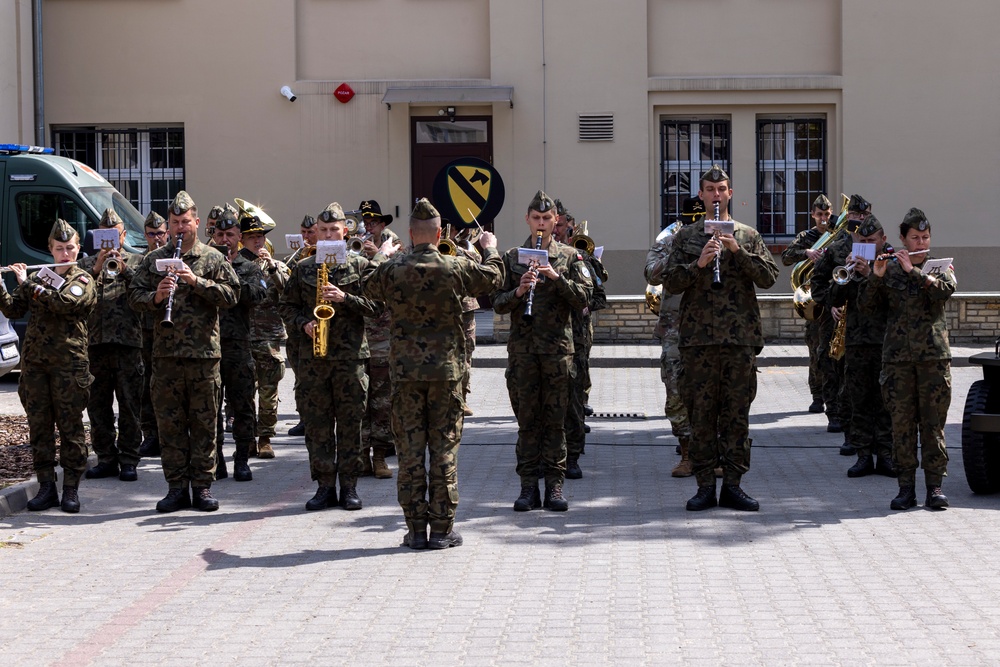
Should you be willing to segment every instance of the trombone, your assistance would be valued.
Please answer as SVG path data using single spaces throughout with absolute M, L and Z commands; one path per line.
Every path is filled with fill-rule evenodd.
M 451 223 L 447 224 L 437 247 L 439 252 L 444 255 L 455 256 L 457 255 L 457 247 L 454 241 L 450 238 L 451 228 Z
M 570 244 L 578 250 L 586 253 L 592 255 L 595 249 L 595 242 L 588 234 L 588 221 L 584 220 L 575 230 L 570 239 Z

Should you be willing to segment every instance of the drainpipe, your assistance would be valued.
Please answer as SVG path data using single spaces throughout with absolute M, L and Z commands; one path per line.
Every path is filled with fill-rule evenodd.
M 43 74 L 42 8 L 42 0 L 34 0 L 32 14 L 33 39 L 34 43 L 33 56 L 34 81 L 33 87 L 35 133 L 34 144 L 40 146 L 45 146 L 47 142 L 45 136 Z
M 541 49 L 543 81 L 542 82 L 542 104 L 543 108 L 542 112 L 543 116 L 542 120 L 543 126 L 543 164 L 542 189 L 547 191 L 547 106 L 546 94 L 547 92 L 546 69 L 545 36 L 545 0 L 541 0 L 541 32 L 542 40 Z

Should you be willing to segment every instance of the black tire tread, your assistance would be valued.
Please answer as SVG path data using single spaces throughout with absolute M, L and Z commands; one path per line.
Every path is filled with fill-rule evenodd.
M 990 494 L 1000 491 L 1000 438 L 995 434 L 976 433 L 970 429 L 970 414 L 997 410 L 996 402 L 1000 402 L 1000 391 L 992 392 L 990 383 L 985 380 L 978 380 L 970 386 L 963 415 L 962 432 L 962 448 L 964 468 L 970 489 L 977 494 Z

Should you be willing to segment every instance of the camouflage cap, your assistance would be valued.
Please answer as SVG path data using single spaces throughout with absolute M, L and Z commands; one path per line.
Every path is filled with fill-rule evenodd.
M 70 241 L 73 237 L 78 235 L 76 230 L 64 220 L 60 218 L 57 218 L 52 228 L 48 237 L 49 241 L 66 242 Z
M 319 214 L 318 219 L 323 222 L 345 221 L 346 219 L 343 208 L 339 203 L 335 202 L 330 204 Z
M 900 232 L 904 237 L 911 228 L 919 231 L 928 231 L 931 225 L 923 211 L 915 207 L 908 210 L 900 226 Z
M 825 211 L 832 209 L 832 204 L 826 195 L 820 194 L 814 201 L 812 205 L 812 209 L 819 209 Z
M 175 196 L 169 207 L 169 212 L 175 215 L 182 215 L 192 208 L 195 208 L 195 204 L 193 200 L 187 192 L 181 189 Z
M 858 194 L 853 194 L 850 198 L 848 205 L 848 212 L 866 213 L 871 210 L 872 206 L 864 197 Z
M 300 225 L 303 229 L 309 229 L 313 227 L 316 223 L 316 219 L 310 215 L 305 215 Z
M 879 220 L 873 215 L 868 215 L 861 223 L 858 229 L 858 234 L 861 236 L 866 237 L 883 230 L 883 228 Z
M 556 210 L 557 216 L 563 216 L 567 215 L 568 211 L 562 203 L 560 199 L 554 199 L 554 203 Z
M 730 177 L 721 166 L 717 164 L 713 164 L 712 167 L 702 174 L 700 181 L 706 181 L 714 183 L 717 183 L 725 181 L 731 183 Z
M 547 212 L 553 209 L 556 205 L 553 199 L 547 195 L 544 191 L 538 190 L 536 194 L 529 204 L 528 209 L 529 211 L 533 210 L 543 213 Z
M 215 221 L 214 228 L 216 230 L 220 230 L 224 231 L 236 227 L 239 223 L 242 228 L 241 220 L 240 222 L 234 212 L 226 210 L 224 210 L 220 217 Z
M 158 229 L 166 224 L 166 220 L 155 211 L 150 211 L 145 220 L 144 224 L 146 228 L 153 229 Z
M 113 209 L 114 208 L 107 208 L 102 215 L 99 223 L 99 227 L 104 228 L 113 228 L 123 223 L 121 219 Z
M 212 207 L 207 216 L 207 220 L 211 222 L 219 219 L 225 210 L 222 206 L 217 205 Z
M 411 219 L 422 220 L 428 220 L 441 217 L 440 214 L 427 198 L 420 198 L 417 201 L 410 215 Z

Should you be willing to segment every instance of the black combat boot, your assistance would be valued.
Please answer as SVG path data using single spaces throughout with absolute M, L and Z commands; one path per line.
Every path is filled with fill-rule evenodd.
M 426 523 L 413 523 L 407 522 L 409 530 L 403 539 L 403 545 L 411 549 L 418 550 L 424 549 L 428 547 L 427 527 Z
M 191 507 L 191 499 L 187 487 L 183 488 L 171 488 L 166 496 L 157 503 L 156 508 L 158 512 L 165 513 L 174 512 Z
M 68 485 L 64 484 L 63 489 L 63 496 L 61 504 L 62 511 L 68 513 L 79 513 L 81 506 L 78 495 L 78 487 L 75 485 Z
M 137 469 L 135 465 L 127 464 L 121 464 L 120 468 L 119 479 L 121 481 L 137 481 Z
M 568 511 L 568 503 L 563 494 L 562 483 L 556 483 L 550 484 L 546 481 L 544 508 L 553 511 Z
M 874 471 L 876 474 L 892 478 L 898 478 L 898 473 L 892 460 L 891 457 L 878 456 Z
M 813 413 L 820 413 L 824 412 L 824 402 L 822 398 L 814 398 L 808 409 L 808 412 Z
M 56 485 L 54 481 L 39 482 L 39 488 L 34 498 L 27 502 L 27 509 L 31 511 L 41 511 L 58 506 L 60 502 Z
M 847 470 L 847 476 L 851 478 L 856 478 L 870 475 L 875 472 L 875 464 L 873 456 L 869 454 L 859 454 L 856 462 Z
M 567 460 L 565 477 L 568 479 L 580 479 L 583 477 L 583 473 L 579 463 L 579 455 L 568 455 Z
M 743 511 L 759 511 L 759 502 L 745 493 L 738 484 L 727 484 L 723 483 L 718 502 L 718 506 Z
M 898 495 L 890 502 L 890 508 L 894 510 L 905 510 L 914 507 L 917 503 L 914 484 L 913 485 L 900 486 Z
M 321 486 L 317 488 L 315 495 L 305 504 L 305 509 L 309 511 L 315 511 L 337 506 L 338 500 L 335 487 Z
M 219 501 L 212 495 L 209 487 L 192 487 L 192 493 L 193 497 L 192 501 L 192 505 L 196 510 L 207 512 L 215 511 L 219 509 Z
M 289 429 L 288 434 L 290 436 L 305 436 L 305 428 L 303 422 L 300 420 L 297 424 Z
M 463 539 L 458 532 L 453 529 L 446 533 L 441 533 L 431 532 L 426 546 L 430 549 L 445 549 L 463 545 Z
M 830 418 L 828 422 L 827 432 L 834 433 L 842 433 L 843 429 L 842 425 L 839 420 L 834 418 Z
M 356 480 L 350 479 L 341 483 L 341 488 L 340 505 L 346 510 L 352 511 L 362 509 L 363 505 L 362 501 L 357 493 L 356 486 Z
M 708 486 L 699 486 L 696 495 L 689 499 L 686 504 L 686 511 L 700 511 L 709 509 L 717 506 L 716 491 L 715 484 Z
M 161 452 L 158 437 L 147 436 L 142 442 L 139 448 L 138 453 L 141 458 L 155 458 L 160 456 Z
M 85 475 L 87 479 L 97 479 L 118 476 L 120 472 L 119 466 L 117 462 L 99 462 L 98 464 L 86 471 Z
M 225 457 L 222 446 L 220 443 L 217 447 L 217 462 L 215 476 L 215 480 L 227 479 L 229 475 L 227 469 Z
M 236 451 L 234 455 L 233 470 L 233 479 L 238 482 L 252 481 L 253 477 L 252 472 L 248 464 L 249 452 L 249 443 L 245 443 L 236 445 Z
M 925 503 L 926 508 L 941 509 L 949 507 L 949 503 L 947 498 L 943 493 L 940 485 L 928 485 Z
M 846 437 L 845 440 L 841 445 L 839 449 L 839 454 L 842 456 L 853 456 L 857 454 L 857 449 L 846 440 Z
M 522 486 L 520 495 L 514 503 L 513 507 L 514 511 L 522 512 L 540 508 L 542 504 L 539 490 L 537 482 L 529 486 Z

